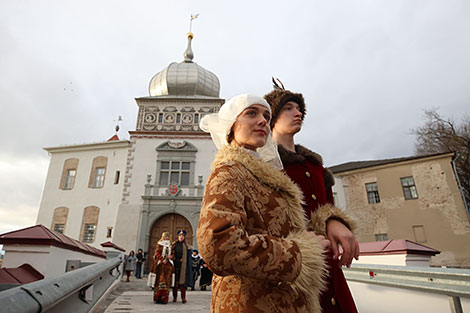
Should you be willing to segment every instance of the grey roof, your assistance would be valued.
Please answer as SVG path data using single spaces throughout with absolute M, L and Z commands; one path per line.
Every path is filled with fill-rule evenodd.
M 192 33 L 188 34 L 188 35 L 188 47 L 184 54 L 184 61 L 179 63 L 173 62 L 152 78 L 149 85 L 149 92 L 150 96 L 203 96 L 219 98 L 220 84 L 216 75 L 200 66 L 196 63 L 192 61 L 193 55 L 191 48 Z
M 429 157 L 446 154 L 454 152 L 447 152 L 443 153 L 439 153 L 428 155 L 415 156 L 395 158 L 378 160 L 354 161 L 341 164 L 329 167 L 327 168 L 334 173 L 338 173 L 353 170 L 365 168 L 382 165 L 400 162 L 418 159 Z

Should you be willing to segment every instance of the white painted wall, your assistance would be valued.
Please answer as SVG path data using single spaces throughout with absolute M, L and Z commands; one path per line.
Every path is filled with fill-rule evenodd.
M 62 276 L 65 272 L 67 260 L 79 260 L 82 262 L 92 262 L 97 263 L 105 261 L 104 258 L 82 253 L 77 251 L 69 250 L 53 246 L 25 245 L 4 245 L 5 255 L 3 263 L 3 267 L 14 268 L 26 263 L 31 265 L 43 275 L 48 278 Z
M 396 255 L 374 255 L 360 256 L 358 260 L 353 259 L 353 264 L 374 264 L 385 265 L 408 266 L 430 266 L 431 256 L 424 255 L 408 254 L 398 254 Z
M 335 205 L 339 208 L 343 210 L 346 210 L 346 198 L 343 184 L 343 180 L 339 177 L 334 176 L 335 181 L 335 185 L 332 188 L 332 190 L 335 195 Z
M 395 313 L 399 312 L 426 313 L 442 313 L 451 312 L 447 296 L 410 290 L 387 287 L 376 285 L 353 282 L 347 282 L 353 295 L 358 311 L 362 313 Z M 464 312 L 470 312 L 470 298 L 461 298 L 462 306 Z
M 51 153 L 51 159 L 44 187 L 36 224 L 42 224 L 51 228 L 54 210 L 61 206 L 70 208 L 64 234 L 78 240 L 80 233 L 84 209 L 89 206 L 95 206 L 100 208 L 97 230 L 94 242 L 89 244 L 101 249 L 100 243 L 113 239 L 106 237 L 108 227 L 114 227 L 116 220 L 118 208 L 121 201 L 128 147 L 128 141 L 122 141 L 98 144 L 82 145 L 60 147 L 59 151 Z M 108 160 L 103 188 L 88 188 L 93 159 L 98 156 L 106 156 Z M 65 160 L 70 158 L 78 158 L 79 162 L 73 190 L 63 190 L 59 188 Z M 114 184 L 115 173 L 120 170 L 120 179 L 118 184 Z

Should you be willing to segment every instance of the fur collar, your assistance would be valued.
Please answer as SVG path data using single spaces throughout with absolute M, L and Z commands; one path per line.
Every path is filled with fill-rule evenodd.
M 287 164 L 298 163 L 305 161 L 307 159 L 313 163 L 323 165 L 322 157 L 318 154 L 300 145 L 295 145 L 296 153 L 292 152 L 284 148 L 282 145 L 278 145 L 278 150 L 283 164 Z
M 235 161 L 242 164 L 245 167 L 260 181 L 276 190 L 281 190 L 286 192 L 295 197 L 301 195 L 299 188 L 295 185 L 289 177 L 281 172 L 275 169 L 271 164 L 267 163 L 247 152 L 242 148 L 228 145 L 219 150 L 212 165 L 212 169 L 216 167 L 220 164 L 229 161 Z
M 288 213 L 294 229 L 298 230 L 302 230 L 306 228 L 307 222 L 302 205 L 303 203 L 303 195 L 299 187 L 284 173 L 274 168 L 271 164 L 267 163 L 245 151 L 243 148 L 227 145 L 219 150 L 212 165 L 212 169 L 231 161 L 239 163 L 245 167 L 250 172 L 254 175 L 257 180 L 267 185 L 275 191 L 281 191 L 285 192 L 287 196 L 285 199 L 288 203 L 290 209 Z

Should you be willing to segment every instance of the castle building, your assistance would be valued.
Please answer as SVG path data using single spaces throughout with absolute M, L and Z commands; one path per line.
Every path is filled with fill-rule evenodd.
M 129 251 L 140 248 L 152 255 L 163 231 L 169 231 L 176 240 L 176 229 L 186 229 L 187 241 L 197 248 L 195 233 L 198 221 L 204 186 L 210 172 L 210 165 L 216 153 L 216 148 L 209 135 L 199 128 L 199 121 L 205 114 L 217 112 L 224 101 L 219 96 L 220 84 L 216 75 L 193 62 L 193 52 L 191 48 L 193 33 L 188 33 L 188 45 L 182 62 L 170 64 L 151 79 L 149 86 L 149 95 L 134 99 L 139 107 L 136 129 L 129 132 L 130 140 L 119 140 L 116 135 L 107 142 L 44 148 L 50 153 L 51 159 L 39 210 L 37 222 L 69 236 L 98 247 L 101 242 L 111 241 Z

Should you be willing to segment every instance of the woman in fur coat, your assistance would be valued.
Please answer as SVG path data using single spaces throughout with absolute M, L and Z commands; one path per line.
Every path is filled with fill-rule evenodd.
M 271 115 L 270 107 L 263 98 L 250 95 L 240 95 L 229 100 L 223 105 L 218 113 L 206 115 L 200 122 L 201 129 L 210 133 L 219 151 L 212 165 L 212 171 L 206 185 L 197 232 L 197 239 L 201 255 L 214 274 L 212 286 L 211 312 L 226 313 L 253 312 L 309 312 L 320 313 L 319 295 L 324 285 L 323 278 L 326 270 L 323 253 L 330 244 L 325 238 L 306 231 L 306 223 L 301 203 L 301 192 L 280 169 L 280 159 L 270 133 L 269 122 Z
M 301 130 L 302 122 L 305 115 L 305 103 L 302 95 L 284 89 L 282 83 L 278 84 L 275 80 L 275 89 L 265 96 L 273 111 L 271 125 L 274 139 L 279 145 L 279 151 L 285 172 L 302 190 L 304 197 L 304 211 L 309 220 L 309 226 L 315 233 L 327 236 L 331 243 L 331 249 L 327 259 L 329 271 L 326 290 L 322 292 L 320 299 L 323 313 L 357 313 L 356 307 L 348 286 L 341 269 L 343 265 L 350 266 L 353 258 L 359 258 L 359 245 L 352 232 L 353 222 L 343 211 L 335 207 L 332 190 L 334 183 L 334 178 L 331 172 L 324 168 L 321 156 L 300 145 L 294 145 L 294 135 Z M 342 253 L 340 254 L 338 245 L 342 247 Z

